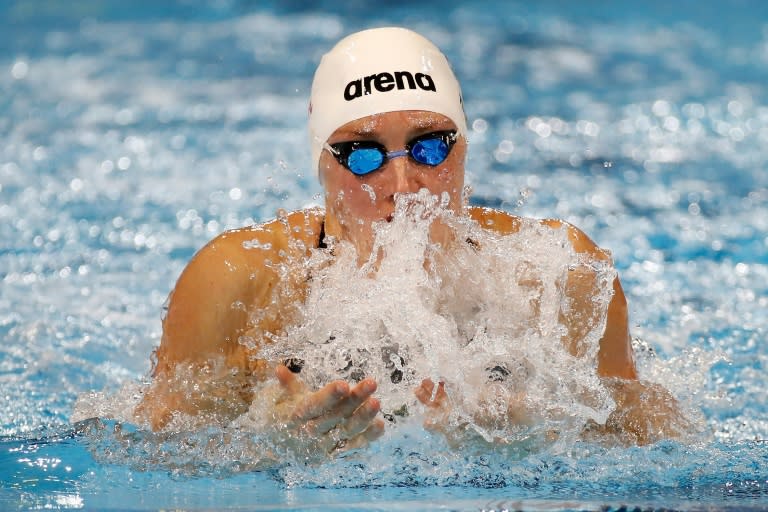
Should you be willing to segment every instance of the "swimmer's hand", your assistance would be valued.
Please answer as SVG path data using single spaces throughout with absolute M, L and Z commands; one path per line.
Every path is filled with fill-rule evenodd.
M 487 432 L 503 432 L 505 428 L 529 425 L 532 421 L 532 417 L 525 405 L 525 398 L 523 394 L 508 394 L 494 383 L 489 383 L 484 390 L 485 397 L 475 410 L 471 418 L 471 428 L 469 419 L 452 418 L 453 404 L 446 390 L 445 382 L 439 382 L 436 388 L 432 379 L 424 379 L 414 391 L 417 398 L 428 410 L 423 426 L 428 430 L 441 433 L 453 448 L 465 447 L 471 445 L 475 446 L 502 443 L 505 439 L 491 435 Z M 486 431 L 481 436 L 480 430 Z
M 351 387 L 347 382 L 337 380 L 316 391 L 310 391 L 302 380 L 283 365 L 278 365 L 275 371 L 278 383 L 272 394 L 272 415 L 276 432 L 277 451 L 288 450 L 292 455 L 307 460 L 317 461 L 339 452 L 363 447 L 379 438 L 384 433 L 384 422 L 378 415 L 380 408 L 380 401 L 372 396 L 378 386 L 373 379 L 367 378 Z
M 668 390 L 658 384 L 646 381 L 615 378 L 606 378 L 602 381 L 610 391 L 617 406 L 603 425 L 592 422 L 585 427 L 584 438 L 594 439 L 595 433 L 601 437 L 613 438 L 625 445 L 648 445 L 664 439 L 678 439 L 683 438 L 695 432 L 694 426 L 685 416 L 681 410 L 679 404 Z
M 445 382 L 439 381 L 435 390 L 435 383 L 430 379 L 423 379 L 419 387 L 413 390 L 416 397 L 427 409 L 423 427 L 431 432 L 436 432 L 443 435 L 451 448 L 459 448 L 462 444 L 464 435 L 465 425 L 451 425 L 451 412 L 453 409 L 450 398 L 445 390 Z
M 439 382 L 436 390 L 434 382 L 430 379 L 424 379 L 418 387 L 414 391 L 417 398 L 427 409 L 427 416 L 424 422 L 424 427 L 428 430 L 445 432 L 445 427 L 447 426 L 452 408 L 451 403 L 445 388 L 445 382 Z

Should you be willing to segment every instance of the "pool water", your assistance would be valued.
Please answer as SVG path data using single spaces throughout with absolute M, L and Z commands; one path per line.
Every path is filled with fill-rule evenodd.
M 590 510 L 650 508 L 759 510 L 768 507 L 768 407 L 764 385 L 768 370 L 768 92 L 768 5 L 760 1 L 605 3 L 601 2 L 390 2 L 376 10 L 363 3 L 234 1 L 129 3 L 119 2 L 20 0 L 0 4 L 0 402 L 0 508 L 331 510 Z M 320 189 L 310 165 L 305 127 L 308 89 L 317 60 L 340 36 L 364 27 L 401 24 L 425 33 L 445 51 L 462 83 L 470 128 L 468 172 L 473 204 L 499 207 L 524 216 L 566 218 L 612 252 L 629 301 L 632 331 L 656 356 L 641 355 L 641 371 L 668 386 L 684 403 L 701 412 L 705 434 L 690 443 L 667 441 L 644 447 L 610 447 L 583 442 L 512 458 L 500 453 L 448 454 L 439 440 L 404 427 L 360 456 L 342 458 L 318 468 L 289 465 L 256 472 L 238 450 L 248 439 L 230 441 L 213 428 L 163 438 L 111 418 L 71 421 L 76 401 L 94 391 L 110 396 L 116 416 L 146 378 L 159 337 L 162 306 L 182 268 L 199 247 L 221 231 L 272 218 L 280 207 L 289 210 L 320 202 Z

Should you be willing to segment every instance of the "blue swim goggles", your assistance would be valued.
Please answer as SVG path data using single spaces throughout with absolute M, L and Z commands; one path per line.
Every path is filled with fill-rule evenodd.
M 403 150 L 389 151 L 383 145 L 373 141 L 358 141 L 342 142 L 331 144 L 326 143 L 324 147 L 329 150 L 339 163 L 356 175 L 361 176 L 366 175 L 380 168 L 390 159 L 403 156 L 410 156 L 415 162 L 430 166 L 436 166 L 442 163 L 447 157 L 458 138 L 455 130 L 426 133 L 417 137 L 408 142 Z

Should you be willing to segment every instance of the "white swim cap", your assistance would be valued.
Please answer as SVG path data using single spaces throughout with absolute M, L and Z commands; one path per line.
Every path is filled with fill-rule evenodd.
M 319 159 L 324 144 L 334 131 L 348 122 L 375 114 L 395 111 L 412 110 L 430 111 L 444 115 L 455 123 L 460 134 L 466 134 L 466 121 L 459 84 L 446 58 L 437 47 L 421 35 L 403 28 L 390 27 L 367 30 L 355 33 L 341 40 L 331 51 L 324 55 L 314 75 L 309 108 L 309 126 L 313 165 L 319 168 Z

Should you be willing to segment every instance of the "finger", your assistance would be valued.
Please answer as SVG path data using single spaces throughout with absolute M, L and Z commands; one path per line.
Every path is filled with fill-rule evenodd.
M 335 381 L 325 386 L 318 391 L 311 394 L 298 406 L 294 412 L 294 418 L 299 421 L 303 421 L 318 418 L 334 410 L 342 401 L 348 397 L 350 392 L 348 384 L 343 381 Z
M 448 398 L 447 393 L 445 389 L 445 382 L 439 382 L 437 392 L 435 393 L 434 402 L 441 406 L 443 406 L 447 402 Z
M 346 418 L 351 417 L 370 397 L 377 387 L 376 382 L 372 379 L 365 379 L 352 388 L 346 398 L 340 401 L 335 409 L 329 410 L 322 416 L 317 418 L 316 428 L 316 432 L 320 434 L 324 434 L 335 427 Z
M 421 385 L 414 390 L 414 392 L 418 400 L 423 404 L 428 406 L 432 406 L 432 393 L 434 389 L 434 383 L 429 379 L 424 379 L 421 383 Z
M 371 397 L 362 404 L 347 421 L 343 426 L 342 430 L 347 438 L 352 438 L 364 432 L 370 427 L 380 410 L 380 402 L 378 399 Z
M 279 364 L 275 370 L 275 374 L 282 387 L 290 394 L 297 394 L 302 392 L 305 388 L 304 384 L 295 373 L 291 372 L 285 365 Z
M 363 432 L 347 441 L 344 447 L 341 451 L 345 451 L 363 447 L 380 438 L 385 433 L 385 423 L 380 417 L 370 424 L 368 428 Z
M 340 415 L 336 412 L 332 413 L 329 413 L 318 418 L 312 422 L 314 430 L 313 431 L 317 434 L 326 434 L 339 425 L 339 423 L 343 420 L 343 416 Z
M 339 409 L 339 413 L 341 417 L 347 417 L 353 414 L 362 404 L 366 402 L 377 389 L 377 383 L 372 378 L 366 378 L 351 389 L 348 399 L 342 403 Z
M 385 430 L 385 423 L 383 419 L 377 418 L 362 435 L 369 442 L 375 441 L 383 435 Z

